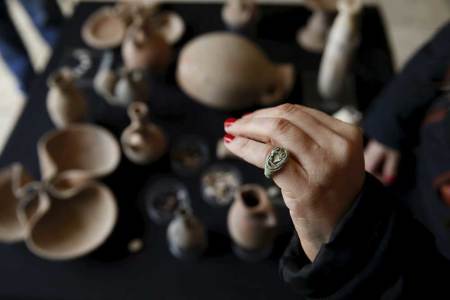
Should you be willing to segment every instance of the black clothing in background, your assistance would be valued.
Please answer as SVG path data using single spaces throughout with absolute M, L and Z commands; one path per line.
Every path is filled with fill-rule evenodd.
M 400 75 L 392 81 L 372 107 L 364 123 L 366 135 L 396 149 L 406 149 L 418 144 L 414 187 L 408 194 L 406 210 L 397 197 L 384 188 L 375 178 L 368 174 L 363 188 L 357 200 L 335 229 L 329 242 L 323 245 L 314 261 L 310 262 L 303 251 L 297 237 L 293 239 L 280 263 L 280 270 L 285 281 L 307 299 L 450 299 L 450 286 L 447 281 L 450 267 L 450 209 L 439 193 L 440 184 L 450 183 L 450 100 L 440 87 L 450 65 L 450 23 L 448 23 L 411 60 Z

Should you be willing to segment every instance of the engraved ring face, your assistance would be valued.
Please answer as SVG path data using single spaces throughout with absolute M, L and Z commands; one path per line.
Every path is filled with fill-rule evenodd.
M 266 158 L 264 168 L 264 174 L 267 178 L 271 178 L 275 172 L 276 172 L 282 169 L 282 168 L 286 163 L 288 159 L 288 152 L 286 149 L 279 147 L 274 147 Z

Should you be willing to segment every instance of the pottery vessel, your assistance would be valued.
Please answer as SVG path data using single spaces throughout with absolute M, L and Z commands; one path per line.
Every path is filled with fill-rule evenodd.
M 41 171 L 41 175 L 44 180 L 48 180 L 65 171 L 71 171 L 86 179 L 106 176 L 115 170 L 119 163 L 120 159 L 120 148 L 114 136 L 107 130 L 99 126 L 98 125 L 73 125 L 63 129 L 52 131 L 41 137 L 38 143 L 38 154 Z
M 322 59 L 319 71 L 318 88 L 321 96 L 326 99 L 336 99 L 341 92 L 355 49 L 359 43 L 359 16 L 362 9 L 362 0 L 340 0 L 338 3 L 338 14 L 331 28 L 327 43 Z
M 102 184 L 91 182 L 85 182 L 81 185 L 71 185 L 72 179 L 60 175 L 56 180 L 63 180 L 63 183 L 42 184 L 21 201 L 18 211 L 18 217 L 26 232 L 25 242 L 30 251 L 43 258 L 51 260 L 65 260 L 80 257 L 94 250 L 102 244 L 111 233 L 117 218 L 117 208 L 114 196 L 108 188 Z
M 178 42 L 182 37 L 185 31 L 185 25 L 184 21 L 178 13 L 168 11 L 166 12 L 161 12 L 157 14 L 152 18 L 150 19 L 149 26 L 155 29 L 166 41 L 168 43 L 172 45 Z
M 313 10 L 313 15 L 309 18 L 305 27 L 300 29 L 297 34 L 297 41 L 301 47 L 309 51 L 318 53 L 322 52 L 325 46 L 330 25 L 331 13 L 336 10 L 336 4 L 337 0 L 308 0 L 304 3 Z
M 257 8 L 254 0 L 228 0 L 224 5 L 222 11 L 222 18 L 227 27 L 233 30 L 240 30 L 251 25 L 251 23 L 255 21 L 256 13 Z
M 151 72 L 161 72 L 166 69 L 170 62 L 172 54 L 172 48 L 161 35 L 155 29 L 151 28 L 145 20 L 141 19 L 137 19 L 130 27 L 123 42 L 122 49 L 122 56 L 125 67 L 129 70 L 137 70 L 135 69 L 148 70 Z
M 25 229 L 20 222 L 17 216 L 17 209 L 19 205 L 22 191 L 21 191 L 26 185 L 32 181 L 31 177 L 18 162 L 0 170 L 0 242 L 9 243 L 16 242 L 24 239 L 26 234 Z
M 167 140 L 162 130 L 156 125 L 148 120 L 148 109 L 145 103 L 141 102 L 133 102 L 128 109 L 128 113 L 131 119 L 131 124 L 123 131 L 121 138 L 121 142 L 124 153 L 130 160 L 137 164 L 144 164 L 153 162 L 161 158 L 167 149 Z
M 104 54 L 104 55 L 94 79 L 94 87 L 97 93 L 103 97 L 110 105 L 127 106 L 134 101 L 143 101 L 147 99 L 149 94 L 147 78 L 145 72 L 142 70 L 131 70 L 129 71 L 123 68 L 114 71 L 112 67 L 113 63 L 113 55 L 110 51 Z
M 170 223 L 167 229 L 167 239 L 170 251 L 175 257 L 183 259 L 190 258 L 194 258 L 199 256 L 203 253 L 207 246 L 207 237 L 205 228 L 198 218 L 196 218 L 188 209 L 181 209 Z
M 119 47 L 123 40 L 126 32 L 127 25 L 125 21 L 116 9 L 109 7 L 103 7 L 90 16 L 83 25 L 81 34 L 85 43 L 90 46 L 97 49 L 105 49 Z
M 81 91 L 75 86 L 75 79 L 71 70 L 64 67 L 50 75 L 48 82 L 49 90 L 47 96 L 47 109 L 50 117 L 56 127 L 61 128 L 67 126 L 72 123 L 80 122 L 86 119 L 87 111 L 87 103 L 85 98 Z
M 184 92 L 197 101 L 209 107 L 225 110 L 241 109 L 258 104 L 270 105 L 276 103 L 291 90 L 294 82 L 294 67 L 288 64 L 277 65 L 270 62 L 260 48 L 250 41 L 236 34 L 225 32 L 215 32 L 202 35 L 190 41 L 182 50 L 179 57 L 176 74 L 177 80 Z
M 249 251 L 256 251 L 271 248 L 273 243 L 278 223 L 274 209 L 265 191 L 261 186 L 253 184 L 248 184 L 240 187 L 240 189 L 236 192 L 234 201 L 229 211 L 227 222 L 230 235 L 235 244 L 242 249 Z

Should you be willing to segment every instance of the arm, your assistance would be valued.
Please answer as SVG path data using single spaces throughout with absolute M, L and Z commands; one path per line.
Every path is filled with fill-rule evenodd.
M 280 271 L 285 281 L 306 298 L 311 299 L 326 297 L 330 299 L 379 299 L 390 294 L 390 299 L 411 294 L 411 299 L 441 299 L 447 295 L 445 279 L 438 276 L 449 271 L 450 265 L 436 250 L 432 236 L 418 223 L 396 206 L 396 202 L 392 195 L 388 194 L 377 180 L 367 174 L 363 188 L 357 200 L 335 228 L 329 242 L 323 244 L 313 262 L 309 261 L 295 236 L 281 260 Z
M 364 128 L 367 135 L 372 138 L 391 148 L 399 150 L 403 147 L 405 147 L 415 143 L 421 122 L 427 109 L 439 93 L 439 86 L 446 72 L 450 65 L 450 23 L 447 23 L 436 35 L 415 54 L 402 71 L 387 87 L 375 101 L 373 106 L 369 110 L 367 117 L 364 122 Z

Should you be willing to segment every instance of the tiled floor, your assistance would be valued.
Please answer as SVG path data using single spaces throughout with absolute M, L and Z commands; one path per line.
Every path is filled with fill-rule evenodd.
M 432 35 L 437 28 L 450 19 L 450 0 L 364 0 L 365 2 L 376 3 L 380 4 L 384 13 L 389 36 L 397 68 L 399 69 L 417 48 Z M 0 57 L 0 153 L 20 113 L 25 101 L 24 97 L 17 91 L 15 82 L 4 63 Z M 28 18 L 16 0 L 7 0 L 11 6 L 14 20 L 17 24 L 27 46 L 34 45 L 29 47 L 31 59 L 36 69 L 42 69 L 45 65 L 50 54 L 48 47 L 32 27 Z M 78 0 L 59 0 L 65 12 L 69 13 Z M 299 3 L 303 0 L 262 0 L 258 2 L 295 3 Z M 220 0 L 197 0 L 194 2 L 223 2 Z M 182 1 L 189 2 L 191 0 L 171 0 L 166 2 L 178 2 Z

